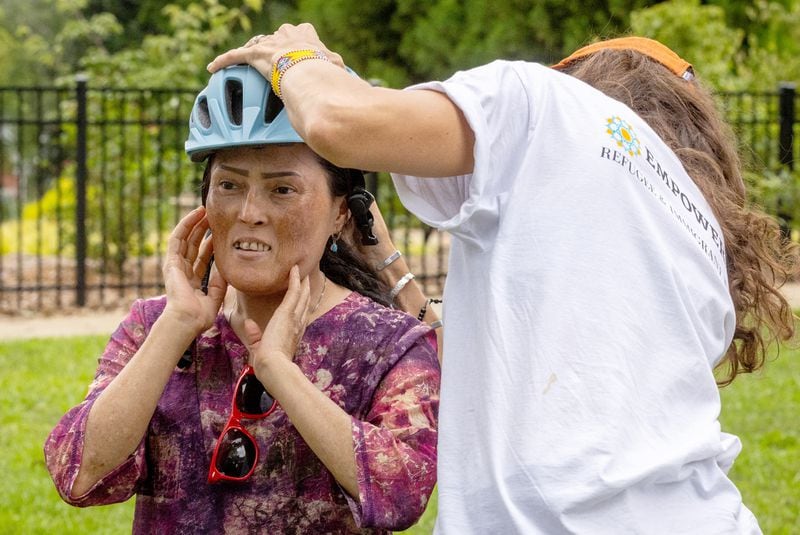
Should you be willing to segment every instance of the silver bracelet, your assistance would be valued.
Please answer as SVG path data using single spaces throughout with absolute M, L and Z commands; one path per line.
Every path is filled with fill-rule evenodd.
M 376 271 L 381 271 L 390 265 L 395 261 L 403 255 L 399 250 L 396 250 L 380 264 L 375 267 Z
M 396 284 L 392 289 L 390 293 L 391 300 L 394 300 L 401 290 L 414 278 L 413 274 L 409 272 L 404 275 Z

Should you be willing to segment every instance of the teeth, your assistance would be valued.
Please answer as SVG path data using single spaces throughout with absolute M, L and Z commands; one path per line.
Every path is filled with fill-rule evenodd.
M 268 250 L 268 246 L 262 243 L 256 242 L 250 242 L 243 241 L 235 243 L 235 248 L 242 250 L 255 251 L 262 252 Z

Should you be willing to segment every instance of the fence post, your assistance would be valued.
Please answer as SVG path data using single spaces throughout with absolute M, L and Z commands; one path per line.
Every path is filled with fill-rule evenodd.
M 77 128 L 76 149 L 76 239 L 76 305 L 83 308 L 86 304 L 86 258 L 87 254 L 86 221 L 87 149 L 87 76 L 79 73 L 76 77 L 76 93 L 77 111 L 76 124 Z
M 783 165 L 787 166 L 789 170 L 793 170 L 794 166 L 794 154 L 793 150 L 795 115 L 795 103 L 796 87 L 794 83 L 788 82 L 781 82 L 779 85 L 779 119 L 780 123 L 779 140 L 779 162 Z

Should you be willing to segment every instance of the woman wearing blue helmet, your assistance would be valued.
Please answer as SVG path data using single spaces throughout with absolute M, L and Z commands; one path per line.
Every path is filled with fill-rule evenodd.
M 166 296 L 137 301 L 108 344 L 86 399 L 64 416 L 45 443 L 46 461 L 60 494 L 68 503 L 84 506 L 119 502 L 137 494 L 134 533 L 383 533 L 411 525 L 420 517 L 435 482 L 439 367 L 433 330 L 413 317 L 388 307 L 401 288 L 387 288 L 354 246 L 375 244 L 368 196 L 360 171 L 338 168 L 311 151 L 290 125 L 281 101 L 272 94 L 269 83 L 252 67 L 234 66 L 215 73 L 194 104 L 186 150 L 194 161 L 206 161 L 202 205 L 183 218 L 170 237 L 164 269 Z

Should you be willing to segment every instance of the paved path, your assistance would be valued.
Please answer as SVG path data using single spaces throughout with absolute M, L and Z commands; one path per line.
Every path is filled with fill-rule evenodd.
M 110 335 L 127 313 L 127 310 L 78 312 L 68 315 L 36 316 L 0 316 L 0 342 L 17 339 L 93 335 Z
M 72 336 L 97 335 L 110 335 L 127 312 L 127 308 L 113 311 L 97 312 L 90 311 L 84 312 L 79 312 L 69 315 L 58 315 L 43 317 L 34 315 L 21 317 L 0 316 L 0 342 L 17 339 Z M 800 282 L 794 282 L 784 286 L 783 290 L 795 310 L 800 308 Z

